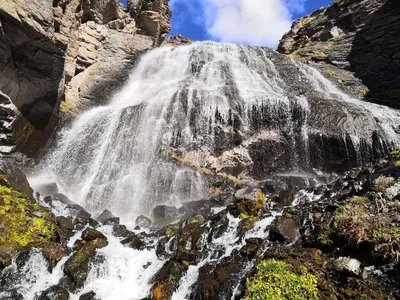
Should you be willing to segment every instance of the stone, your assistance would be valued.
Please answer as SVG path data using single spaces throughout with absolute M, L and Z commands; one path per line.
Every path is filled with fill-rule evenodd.
M 140 54 L 162 43 L 171 28 L 169 23 L 171 12 L 168 6 L 168 1 L 136 0 L 128 1 L 129 13 L 118 0 L 49 1 L 39 0 L 27 2 L 23 0 L 10 1 L 2 2 L 0 8 L 0 100 L 4 114 L 0 114 L 0 120 L 8 125 L 1 127 L 0 152 L 7 154 L 18 151 L 28 155 L 35 155 L 47 142 L 60 120 L 67 120 L 89 105 L 98 104 L 107 100 L 129 75 L 131 69 Z
M 154 222 L 158 225 L 166 225 L 174 221 L 179 217 L 179 213 L 177 208 L 173 206 L 161 205 L 157 206 L 153 209 L 153 214 Z
M 118 217 L 111 217 L 113 218 L 108 218 L 104 223 L 104 225 L 119 225 L 120 223 L 120 218 Z
M 86 293 L 80 296 L 79 299 L 80 300 L 95 300 L 99 299 L 97 298 L 95 293 L 93 292 L 90 292 Z
M 64 274 L 70 278 L 71 282 L 70 286 L 71 290 L 75 291 L 83 287 L 85 281 L 88 275 L 90 262 L 93 258 L 95 254 L 96 249 L 103 248 L 107 246 L 108 242 L 103 239 L 97 239 L 84 244 L 79 250 L 75 251 L 71 257 L 65 262 L 64 269 Z
M 38 298 L 38 300 L 68 300 L 69 298 L 69 294 L 68 290 L 63 287 L 57 285 L 49 288 L 41 294 Z
M 361 271 L 361 265 L 359 261 L 355 259 L 348 257 L 339 257 L 335 262 L 335 268 L 339 271 L 341 271 L 349 273 L 355 275 L 359 275 Z
M 104 210 L 96 219 L 99 223 L 104 224 L 107 219 L 114 218 L 115 216 L 108 210 Z
M 82 240 L 87 241 L 87 242 L 92 241 L 98 239 L 103 239 L 107 240 L 106 236 L 102 233 L 96 230 L 91 228 L 86 228 L 82 233 Z
M 136 249 L 134 250 L 139 250 L 143 248 L 144 244 L 144 243 L 138 236 L 134 235 L 131 236 L 121 241 L 121 245 L 122 244 L 131 248 Z
M 292 216 L 284 215 L 277 218 L 274 222 L 270 230 L 270 239 L 273 241 L 287 242 L 292 243 L 297 241 L 300 237 L 299 225 L 296 220 Z
M 399 94 L 400 78 L 396 72 L 400 66 L 400 61 L 397 50 L 400 46 L 400 39 L 398 32 L 400 25 L 400 19 L 398 15 L 398 3 L 388 0 L 381 1 L 375 0 L 363 0 L 359 1 L 335 1 L 329 6 L 322 8 L 307 16 L 294 21 L 291 29 L 284 35 L 279 44 L 278 51 L 292 56 L 304 62 L 311 61 L 324 61 L 314 65 L 327 71 L 330 77 L 347 79 L 340 85 L 347 91 L 351 91 L 351 84 L 359 79 L 365 86 L 359 85 L 354 92 L 358 93 L 358 97 L 381 104 L 399 108 L 400 98 Z
M 135 225 L 141 227 L 139 228 L 143 228 L 147 229 L 151 227 L 152 223 L 152 222 L 148 217 L 141 215 L 142 216 L 138 216 L 135 222 Z

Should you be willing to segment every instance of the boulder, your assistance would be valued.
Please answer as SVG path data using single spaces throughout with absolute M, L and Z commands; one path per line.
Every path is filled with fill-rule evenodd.
M 69 294 L 68 290 L 63 287 L 57 285 L 49 288 L 41 294 L 38 298 L 38 300 L 68 300 L 69 298 Z
M 85 281 L 89 272 L 90 262 L 94 257 L 96 249 L 102 248 L 106 247 L 108 243 L 107 240 L 101 239 L 96 239 L 85 244 L 70 257 L 65 263 L 64 268 L 64 272 L 68 277 L 71 281 L 70 287 L 73 292 L 83 287 Z
M 82 240 L 89 242 L 98 239 L 102 239 L 107 240 L 106 236 L 102 233 L 96 230 L 91 228 L 86 228 L 82 233 Z
M 97 298 L 95 293 L 93 292 L 90 292 L 86 293 L 80 296 L 79 299 L 80 300 L 95 300 L 99 299 Z
M 108 219 L 116 217 L 108 210 L 104 210 L 96 219 L 99 223 L 104 224 Z
M 287 214 L 288 215 L 279 216 L 274 222 L 271 227 L 270 232 L 270 240 L 274 241 L 287 242 L 291 243 L 297 241 L 300 237 L 299 224 L 291 215 Z
M 173 206 L 161 205 L 157 206 L 153 209 L 153 216 L 155 224 L 160 225 L 166 225 L 176 220 L 179 216 L 180 215 L 177 208 Z
M 361 266 L 360 262 L 356 259 L 348 257 L 339 257 L 335 262 L 335 268 L 339 271 L 345 272 L 354 275 L 359 275 L 361 271 Z
M 151 227 L 152 223 L 152 222 L 148 217 L 141 215 L 142 216 L 138 216 L 135 222 L 135 225 L 146 229 Z

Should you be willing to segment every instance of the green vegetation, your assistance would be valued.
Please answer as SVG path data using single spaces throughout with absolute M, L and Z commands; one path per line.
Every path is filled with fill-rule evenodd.
M 400 165 L 400 147 L 398 148 L 392 152 L 390 154 L 391 159 L 394 161 L 395 161 L 396 165 L 398 162 Z
M 335 73 L 331 70 L 329 70 L 325 72 L 326 75 L 331 76 L 335 75 Z
M 33 245 L 38 245 L 54 239 L 56 232 L 54 223 L 51 214 L 43 209 L 38 204 L 33 203 L 22 197 L 21 193 L 4 186 L 0 186 L 0 252 L 4 252 L 9 253 L 18 248 Z
M 317 277 L 308 272 L 306 268 L 302 266 L 296 270 L 293 266 L 283 262 L 271 259 L 260 262 L 257 267 L 257 271 L 253 278 L 247 278 L 245 300 L 254 300 L 258 299 L 263 300 L 281 300 L 285 299 L 298 300 L 308 299 L 313 300 L 319 299 L 317 285 Z

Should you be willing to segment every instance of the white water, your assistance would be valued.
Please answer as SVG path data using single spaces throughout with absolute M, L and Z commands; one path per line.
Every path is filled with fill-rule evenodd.
M 323 133 L 332 126 L 320 124 L 311 117 L 318 114 L 312 101 L 301 94 L 288 95 L 287 86 L 281 71 L 269 57 L 274 55 L 268 50 L 227 44 L 197 43 L 186 47 L 156 49 L 143 57 L 126 85 L 110 102 L 107 106 L 94 108 L 78 116 L 72 125 L 61 133 L 57 147 L 40 166 L 41 177 L 36 179 L 37 186 L 53 181 L 57 182 L 61 192 L 65 193 L 74 201 L 94 212 L 109 209 L 124 221 L 131 221 L 139 214 L 149 214 L 155 205 L 164 203 L 178 205 L 183 202 L 207 197 L 206 186 L 198 172 L 191 168 L 179 167 L 164 158 L 171 149 L 197 152 L 199 162 L 209 158 L 216 159 L 215 148 L 217 138 L 213 130 L 220 125 L 226 131 L 235 117 L 240 120 L 240 132 L 246 137 L 253 137 L 258 130 L 264 129 L 278 140 L 287 136 L 293 151 L 291 170 L 287 170 L 287 175 L 299 171 L 300 165 L 307 165 L 311 154 L 308 149 L 309 133 Z M 92 267 L 84 289 L 71 297 L 75 300 L 82 293 L 93 290 L 103 300 L 138 299 L 149 296 L 152 277 L 165 263 L 157 257 L 154 249 L 139 251 L 124 247 L 119 243 L 119 239 L 111 235 L 108 227 L 101 227 L 110 244 L 97 252 L 104 258 L 104 262 Z M 299 68 L 299 80 L 308 82 L 308 87 L 323 94 L 327 107 L 333 103 L 341 113 L 341 117 L 331 119 L 339 136 L 349 134 L 356 145 L 362 139 L 371 144 L 372 132 L 378 131 L 382 140 L 392 144 L 400 143 L 396 130 L 400 124 L 400 114 L 394 110 L 352 99 L 338 90 L 319 73 L 296 62 L 291 62 Z M 34 255 L 26 268 L 27 280 L 19 284 L 30 293 L 25 298 L 31 300 L 34 294 L 57 282 L 61 277 L 62 261 L 51 274 L 44 268 L 41 255 Z M 222 236 L 206 246 L 211 250 L 224 249 L 224 256 L 228 256 L 236 249 L 240 249 L 244 244 L 236 235 L 239 220 L 229 216 L 229 228 Z M 189 299 L 193 285 L 197 280 L 200 266 L 218 260 L 211 254 L 198 264 L 190 267 L 173 296 L 174 300 Z M 267 228 L 274 219 L 274 215 L 258 222 L 253 230 L 246 234 L 246 238 L 253 237 L 268 238 Z M 271 123 L 259 129 L 252 109 L 258 113 L 262 110 L 268 117 Z M 298 125 L 293 119 L 294 110 L 301 112 L 302 120 Z M 297 202 L 312 201 L 316 196 L 305 194 Z M 301 126 L 299 131 L 300 139 L 295 135 L 297 125 Z M 61 206 L 57 214 L 66 213 Z M 148 242 L 156 245 L 156 239 Z

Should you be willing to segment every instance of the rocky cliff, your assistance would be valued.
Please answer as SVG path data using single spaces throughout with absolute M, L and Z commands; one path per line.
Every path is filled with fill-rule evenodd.
M 400 2 L 395 0 L 336 0 L 329 6 L 318 10 L 312 14 L 294 22 L 290 31 L 284 35 L 278 47 L 278 51 L 295 57 L 303 61 L 317 62 L 324 66 L 326 74 L 335 78 L 343 88 L 351 86 L 360 79 L 366 87 L 358 86 L 358 94 L 367 100 L 399 108 L 400 104 L 400 37 L 398 33 L 400 28 Z M 343 73 L 340 68 L 352 72 L 350 73 Z
M 26 1 L 3 0 L 0 5 L 0 100 L 1 110 L 0 117 L 1 123 L 0 152 L 7 153 L 17 150 L 29 155 L 42 146 L 44 141 L 53 131 L 60 118 L 67 118 L 86 106 L 103 101 L 109 97 L 127 76 L 138 55 L 162 43 L 171 28 L 169 22 L 171 15 L 167 0 L 129 0 L 127 9 L 117 0 L 32 0 Z

